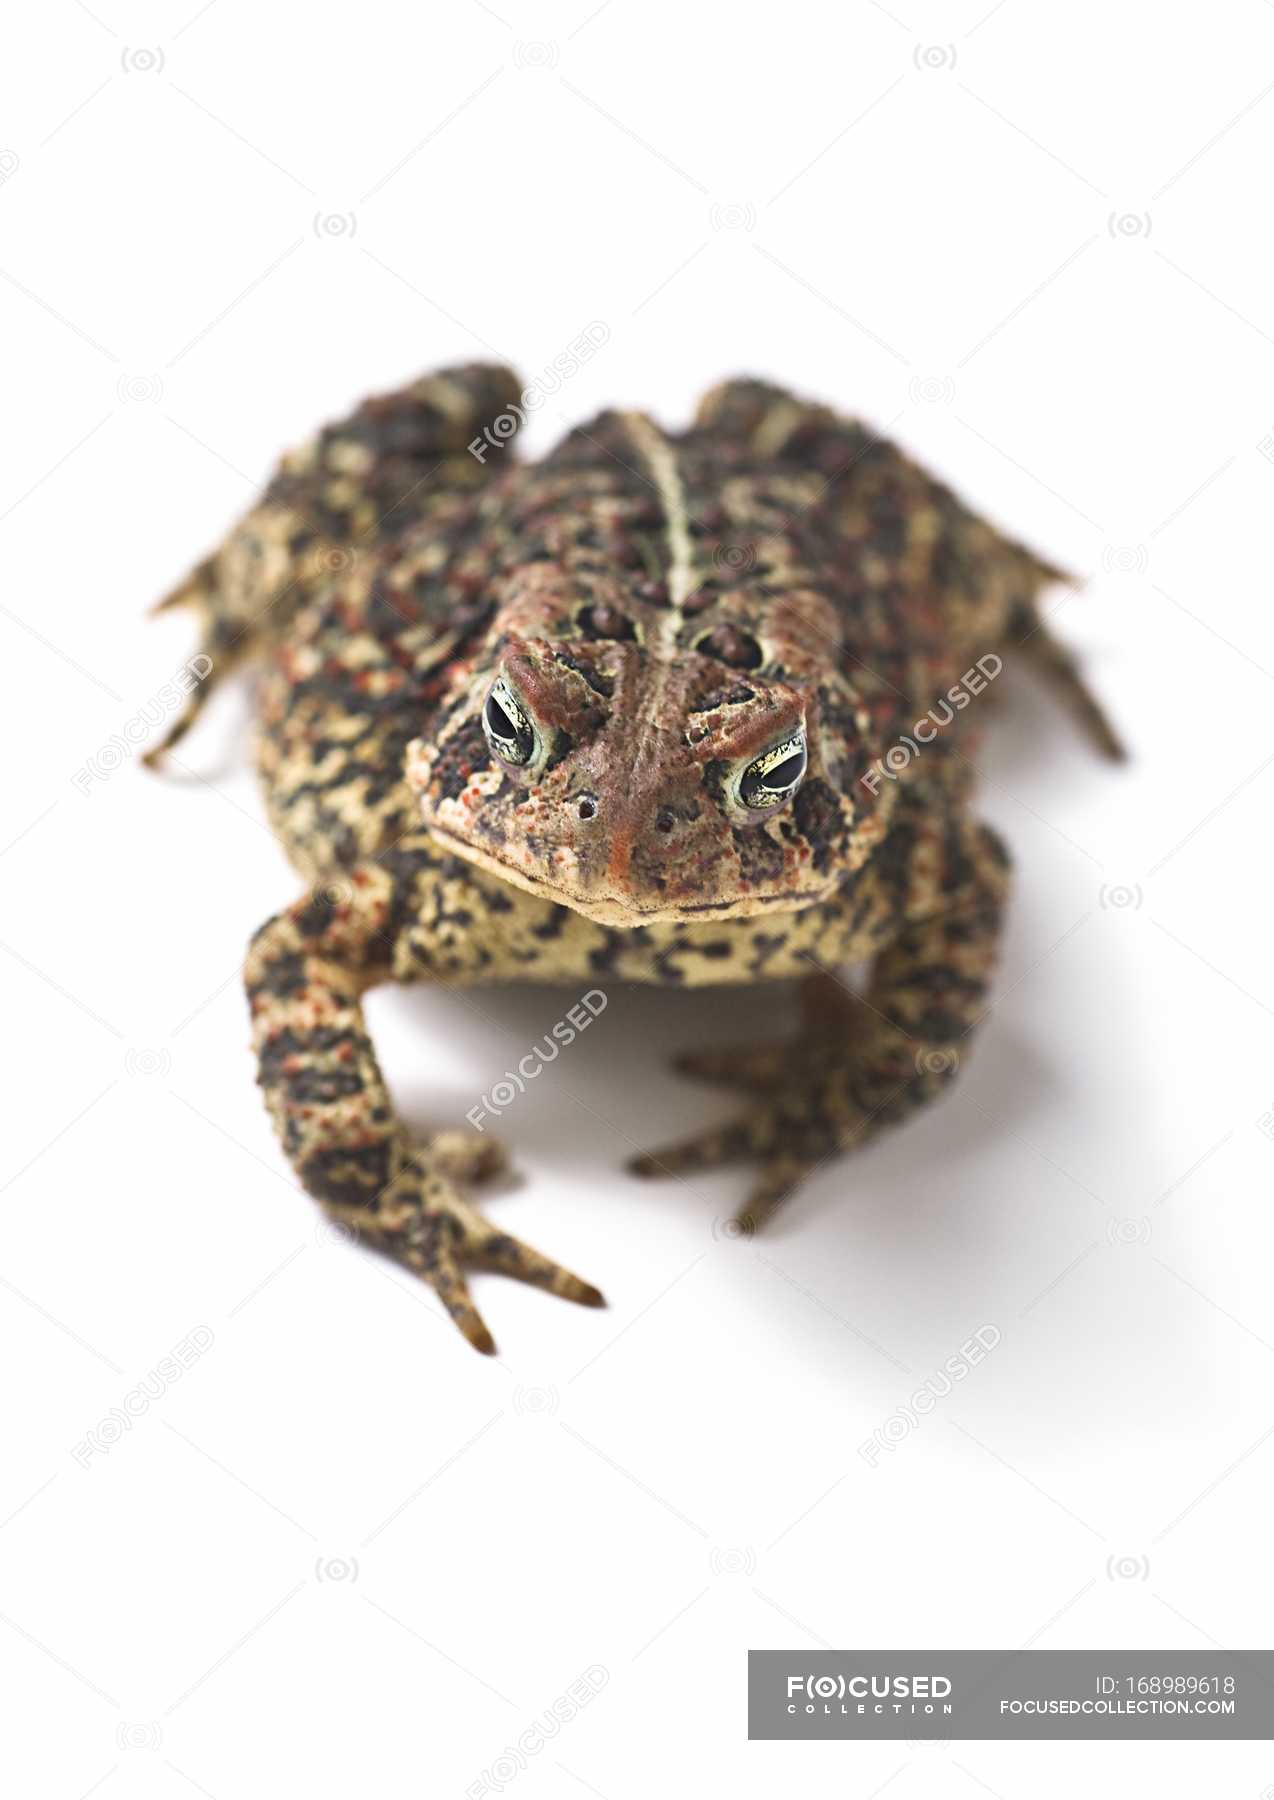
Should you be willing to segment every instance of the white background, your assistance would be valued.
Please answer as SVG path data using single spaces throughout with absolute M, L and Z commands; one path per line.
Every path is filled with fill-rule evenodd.
M 0 1492 L 0 1682 L 7 1791 L 28 1796 L 462 1795 L 502 1779 L 519 1798 L 650 1793 L 976 1795 L 1259 1793 L 1274 1781 L 1274 1745 L 748 1744 L 743 1710 L 748 1646 L 1253 1646 L 1269 1641 L 1274 1109 L 1270 903 L 1274 281 L 1266 223 L 1274 122 L 1274 6 L 1253 0 L 1190 8 L 907 0 L 714 7 L 564 4 L 154 6 L 49 0 L 6 47 L 0 127 L 0 327 L 6 352 L 1 464 L 5 1131 L 0 1159 L 0 1308 L 7 1412 Z M 502 1354 L 474 1356 L 412 1277 L 332 1238 L 283 1165 L 254 1084 L 237 970 L 248 933 L 298 889 L 265 828 L 246 752 L 247 695 L 223 696 L 182 757 L 199 776 L 162 782 L 107 750 L 193 647 L 187 620 L 144 623 L 142 610 L 223 534 L 289 441 L 426 366 L 496 354 L 534 376 L 591 320 L 610 326 L 608 345 L 532 423 L 533 451 L 607 403 L 646 406 L 675 426 L 721 375 L 760 372 L 872 420 L 1086 584 L 1055 616 L 1134 751 L 1126 770 L 1102 765 L 1033 691 L 1014 682 L 984 761 L 983 809 L 1011 843 L 1018 873 L 996 1006 L 958 1092 L 923 1121 L 820 1174 L 754 1245 L 724 1237 L 741 1173 L 649 1187 L 620 1173 L 622 1158 L 728 1112 L 731 1097 L 674 1080 L 672 1050 L 784 1029 L 773 993 L 684 996 L 626 992 L 502 1121 L 523 1181 L 490 1198 L 490 1214 L 607 1289 L 610 1310 L 591 1314 L 490 1277 L 474 1284 Z M 368 1014 L 406 1115 L 450 1126 L 576 995 L 378 993 Z M 871 1465 L 858 1449 L 983 1324 L 1003 1341 L 934 1412 Z M 197 1327 L 212 1346 L 113 1446 L 75 1456 L 133 1387 Z M 498 1759 L 592 1665 L 608 1672 L 597 1700 L 521 1770 Z

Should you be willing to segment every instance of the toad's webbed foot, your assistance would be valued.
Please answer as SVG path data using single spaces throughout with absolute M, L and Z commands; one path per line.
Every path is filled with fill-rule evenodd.
M 429 1283 L 466 1339 L 483 1354 L 494 1354 L 495 1342 L 469 1294 L 465 1271 L 469 1269 L 502 1273 L 589 1307 L 606 1303 L 599 1290 L 515 1237 L 496 1228 L 464 1198 L 456 1179 L 456 1140 L 469 1144 L 459 1133 L 445 1133 L 427 1145 L 405 1153 L 401 1167 L 371 1208 L 348 1208 L 329 1205 L 328 1210 L 352 1230 L 409 1267 Z M 494 1171 L 480 1169 L 476 1158 L 468 1165 L 474 1174 Z
M 746 1110 L 727 1123 L 634 1158 L 629 1166 L 637 1174 L 655 1177 L 746 1162 L 758 1163 L 760 1172 L 735 1221 L 746 1231 L 758 1230 L 806 1178 L 832 1157 L 864 1146 L 880 1128 L 933 1098 L 956 1071 L 957 1054 L 918 1047 L 906 1034 L 888 1026 L 865 1034 L 857 1046 L 812 1035 L 787 1044 L 697 1053 L 677 1059 L 685 1072 L 746 1090 L 751 1097 Z
M 744 1088 L 752 1097 L 745 1111 L 726 1123 L 633 1158 L 629 1165 L 636 1174 L 655 1177 L 748 1162 L 759 1164 L 759 1172 L 736 1219 L 746 1232 L 758 1229 L 805 1178 L 829 1158 L 866 1140 L 873 1122 L 856 1095 L 853 1065 L 843 1057 L 832 1066 L 819 1047 L 791 1044 L 731 1052 L 707 1052 L 680 1061 L 691 1072 Z
M 853 1095 L 851 1059 L 860 1002 L 833 980 L 818 975 L 802 987 L 802 1032 L 795 1043 L 776 1042 L 684 1052 L 673 1059 L 678 1070 L 697 1079 L 742 1090 L 751 1097 L 747 1110 L 728 1123 L 634 1158 L 629 1167 L 645 1176 L 672 1175 L 752 1160 L 761 1170 L 735 1221 L 747 1231 L 756 1230 L 817 1166 L 841 1150 L 850 1148 L 865 1119 Z
M 866 994 L 860 998 L 826 972 L 804 983 L 802 1032 L 794 1043 L 696 1052 L 678 1059 L 680 1068 L 695 1076 L 741 1088 L 751 1097 L 746 1110 L 726 1124 L 632 1159 L 633 1172 L 647 1176 L 672 1175 L 748 1160 L 760 1164 L 760 1174 L 737 1220 L 746 1229 L 757 1229 L 811 1172 L 837 1154 L 865 1146 L 884 1125 L 897 1122 L 947 1089 L 985 1009 L 1007 879 L 1007 865 L 997 840 L 984 829 L 973 828 L 952 863 L 959 876 L 941 902 L 907 923 L 877 959 Z

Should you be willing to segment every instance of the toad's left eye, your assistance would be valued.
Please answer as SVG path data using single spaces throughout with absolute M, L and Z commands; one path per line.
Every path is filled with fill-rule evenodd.
M 807 765 L 806 737 L 803 729 L 773 746 L 744 769 L 738 781 L 738 799 L 749 811 L 770 811 L 792 798 L 806 771 Z
M 533 721 L 507 679 L 501 674 L 494 682 L 485 701 L 482 714 L 483 730 L 490 748 L 502 762 L 516 768 L 525 768 L 537 760 L 540 748 L 540 736 Z

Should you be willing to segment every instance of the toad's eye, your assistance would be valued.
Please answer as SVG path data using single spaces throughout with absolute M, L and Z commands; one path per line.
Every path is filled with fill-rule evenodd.
M 494 682 L 485 701 L 482 714 L 483 729 L 490 749 L 503 763 L 522 770 L 539 758 L 540 736 L 531 718 L 505 677 L 501 675 Z
M 790 800 L 804 776 L 807 765 L 806 733 L 802 730 L 776 744 L 745 767 L 738 781 L 738 798 L 742 806 L 752 812 L 771 811 Z

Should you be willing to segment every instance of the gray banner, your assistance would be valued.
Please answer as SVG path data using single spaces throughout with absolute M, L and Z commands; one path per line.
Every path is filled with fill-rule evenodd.
M 977 1739 L 1268 1739 L 1274 1737 L 1274 1651 L 1202 1652 L 1059 1650 L 807 1651 L 749 1651 L 749 1739 L 833 1739 L 960 1740 Z

